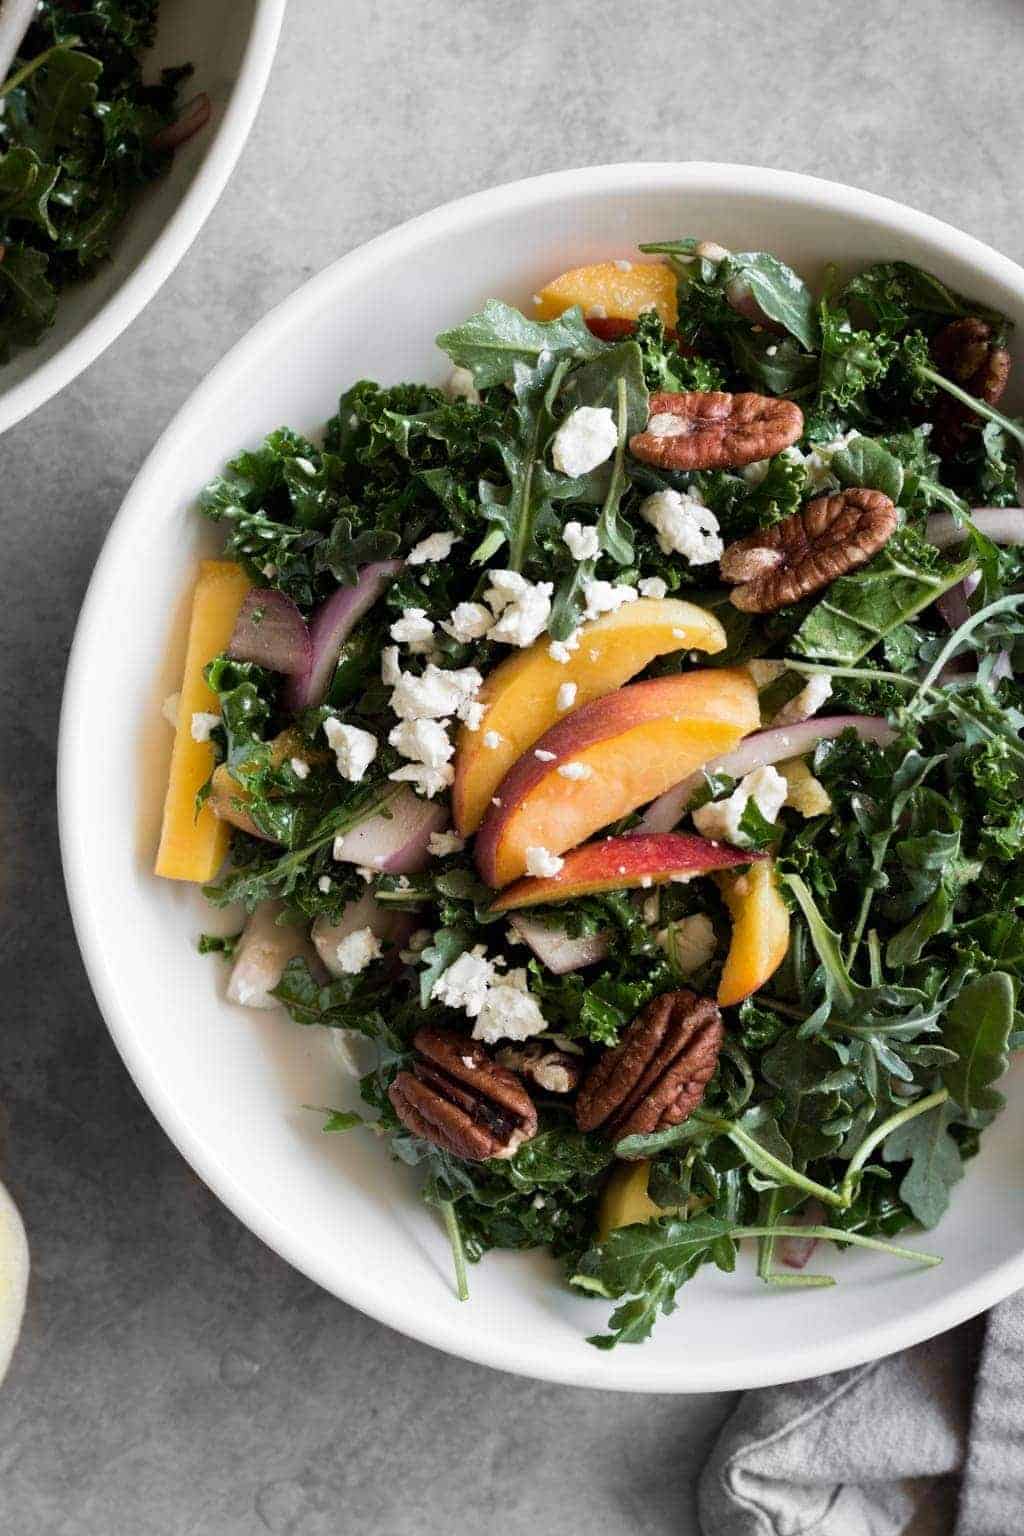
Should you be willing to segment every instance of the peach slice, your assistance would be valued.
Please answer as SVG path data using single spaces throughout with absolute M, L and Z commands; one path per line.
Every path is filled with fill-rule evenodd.
M 566 713 L 558 708 L 559 688 L 565 684 L 575 685 L 573 707 L 578 708 L 614 691 L 647 666 L 655 657 L 682 649 L 715 654 L 723 649 L 727 640 L 717 617 L 691 603 L 673 599 L 640 599 L 581 627 L 578 646 L 562 664 L 549 657 L 547 636 L 504 661 L 488 675 L 478 696 L 488 709 L 483 729 L 471 733 L 464 726 L 458 736 L 453 793 L 453 816 L 457 830 L 464 838 L 477 829 L 501 780 L 525 750 Z M 485 745 L 496 732 L 501 739 L 493 750 Z
M 476 837 L 475 858 L 483 880 L 501 888 L 526 873 L 528 848 L 540 847 L 556 855 L 579 845 L 600 830 L 653 799 L 713 757 L 731 751 L 759 722 L 757 691 L 745 669 L 701 670 L 632 684 L 576 710 L 546 732 L 514 765 L 501 784 Z
M 650 1160 L 641 1159 L 635 1161 L 618 1163 L 611 1173 L 601 1195 L 598 1212 L 597 1229 L 598 1240 L 603 1243 L 613 1230 L 630 1225 L 644 1223 L 675 1213 L 674 1209 L 658 1207 L 648 1195 Z
M 500 912 L 546 903 L 554 903 L 603 891 L 652 886 L 681 876 L 687 879 L 765 858 L 763 854 L 749 853 L 690 833 L 669 833 L 655 834 L 630 834 L 620 837 L 608 837 L 567 853 L 561 870 L 552 877 L 527 877 L 506 888 L 493 904 L 491 910 Z
M 717 1001 L 722 1007 L 738 1004 L 755 992 L 771 977 L 785 958 L 789 945 L 790 923 L 788 910 L 778 888 L 773 860 L 767 859 L 753 864 L 748 872 L 740 875 L 723 874 L 716 877 L 733 922 L 732 938 L 718 988 Z
M 671 269 L 662 263 L 620 263 L 613 260 L 569 270 L 542 288 L 537 296 L 540 301 L 534 308 L 535 317 L 544 320 L 555 318 L 573 305 L 579 305 L 586 315 L 588 310 L 601 311 L 601 317 L 634 320 L 646 309 L 654 308 L 667 327 L 674 327 L 678 316 L 676 277 Z

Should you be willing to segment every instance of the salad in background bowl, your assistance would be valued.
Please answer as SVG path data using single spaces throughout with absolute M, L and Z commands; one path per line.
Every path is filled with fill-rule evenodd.
M 996 1085 L 1018 1040 L 1022 745 L 1020 423 L 998 407 L 1009 378 L 1008 318 L 914 264 L 886 259 L 812 285 L 775 254 L 689 237 L 571 269 L 538 289 L 525 313 L 496 298 L 437 338 L 452 368 L 446 387 L 347 380 L 320 444 L 284 427 L 236 458 L 200 495 L 200 509 L 223 533 L 222 558 L 204 563 L 195 590 L 157 875 L 201 883 L 210 903 L 249 911 L 241 930 L 200 941 L 231 964 L 227 998 L 370 1043 L 359 1109 L 330 1109 L 324 1130 L 378 1136 L 440 1214 L 451 1242 L 459 1296 L 468 1296 L 467 1263 L 493 1248 L 548 1249 L 578 1293 L 616 1303 L 599 1347 L 643 1340 L 703 1265 L 733 1272 L 742 1239 L 757 1240 L 757 1276 L 769 1288 L 833 1286 L 829 1248 L 863 1248 L 926 1267 L 941 1257 L 901 1242 L 905 1228 L 936 1227 L 1003 1098 Z

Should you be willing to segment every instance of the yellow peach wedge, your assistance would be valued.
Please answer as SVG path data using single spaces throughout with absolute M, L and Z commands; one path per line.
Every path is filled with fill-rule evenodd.
M 716 878 L 733 922 L 731 942 L 719 984 L 717 1000 L 722 1007 L 738 1004 L 765 984 L 785 958 L 789 945 L 790 923 L 788 910 L 779 891 L 773 859 L 754 863 L 745 874 L 721 873 Z
M 657 1206 L 650 1198 L 648 1191 L 650 1163 L 647 1159 L 619 1163 L 613 1170 L 602 1192 L 599 1208 L 597 1228 L 599 1241 L 604 1242 L 612 1231 L 626 1226 L 648 1222 L 666 1215 L 675 1214 L 672 1210 Z
M 563 663 L 550 657 L 548 637 L 506 659 L 488 675 L 478 697 L 487 710 L 483 729 L 471 733 L 464 726 L 458 735 L 453 792 L 453 817 L 459 834 L 466 837 L 478 828 L 500 783 L 517 759 L 571 708 L 578 708 L 613 692 L 649 665 L 656 657 L 683 649 L 715 654 L 727 643 L 720 622 L 709 612 L 689 602 L 672 599 L 640 599 L 581 627 L 578 643 Z
M 540 302 L 534 306 L 535 318 L 551 320 L 575 305 L 600 317 L 634 320 L 645 310 L 654 308 L 669 329 L 675 326 L 678 314 L 676 278 L 671 269 L 662 263 L 630 262 L 613 260 L 577 268 L 564 273 L 542 288 L 536 297 Z

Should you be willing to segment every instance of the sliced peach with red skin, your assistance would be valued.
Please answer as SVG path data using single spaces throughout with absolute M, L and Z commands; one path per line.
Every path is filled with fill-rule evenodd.
M 564 664 L 550 658 L 548 636 L 506 659 L 488 675 L 477 698 L 488 708 L 483 729 L 474 732 L 462 727 L 457 740 L 453 794 L 453 820 L 463 838 L 477 830 L 502 779 L 528 747 L 567 713 L 557 708 L 561 685 L 574 685 L 574 709 L 613 692 L 660 656 L 682 649 L 714 654 L 725 648 L 726 636 L 716 616 L 689 602 L 673 599 L 640 599 L 581 627 L 578 644 Z M 496 748 L 485 744 L 499 738 Z
M 788 952 L 790 932 L 789 913 L 778 887 L 774 861 L 767 859 L 754 864 L 742 875 L 722 874 L 716 878 L 733 922 L 732 938 L 718 988 L 717 1001 L 722 1007 L 738 1004 L 761 988 L 777 970 Z
M 655 309 L 666 326 L 674 328 L 678 317 L 677 285 L 673 270 L 661 263 L 633 262 L 626 264 L 612 260 L 568 270 L 539 291 L 534 311 L 536 317 L 543 320 L 553 319 L 573 306 L 580 306 L 586 315 L 588 310 L 598 310 L 601 318 L 635 320 L 647 309 Z
M 549 730 L 517 761 L 500 785 L 476 837 L 475 856 L 481 877 L 493 887 L 503 887 L 526 873 L 528 848 L 541 847 L 557 855 L 588 840 L 593 834 L 650 801 L 716 755 L 728 753 L 759 724 L 757 692 L 746 669 L 701 670 L 632 684 L 572 712 Z M 571 763 L 577 766 L 570 777 L 557 771 Z
M 493 903 L 491 910 L 501 912 L 546 903 L 555 903 L 599 892 L 657 885 L 680 876 L 688 878 L 735 867 L 763 857 L 691 834 L 671 832 L 659 834 L 630 834 L 602 839 L 567 852 L 560 872 L 551 877 L 527 877 L 507 887 Z

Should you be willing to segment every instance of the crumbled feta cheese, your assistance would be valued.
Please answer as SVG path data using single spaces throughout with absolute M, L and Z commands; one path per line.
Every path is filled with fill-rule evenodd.
M 463 851 L 466 841 L 451 829 L 438 832 L 431 832 L 428 844 L 428 852 L 435 857 L 442 858 Z
M 433 533 L 416 544 L 406 557 L 406 563 L 413 566 L 439 562 L 447 559 L 454 545 L 459 540 L 454 533 L 444 531 Z
M 435 768 L 418 762 L 413 762 L 391 772 L 388 776 L 390 780 L 398 782 L 409 782 L 428 799 L 432 799 L 454 782 L 454 768 L 448 763 Z
M 607 318 L 607 311 L 606 307 L 600 304 L 594 304 L 587 307 L 585 311 L 585 318 L 590 319 L 602 319 Z
M 577 683 L 567 682 L 559 686 L 556 697 L 556 707 L 559 712 L 566 712 L 572 708 L 577 694 Z
M 176 728 L 180 701 L 180 692 L 175 692 L 165 698 L 161 707 L 161 712 L 164 719 L 172 728 Z
M 337 961 L 343 973 L 351 975 L 360 973 L 374 960 L 380 958 L 382 951 L 380 941 L 369 926 L 348 934 L 338 945 L 336 951 Z
M 297 757 L 292 757 L 289 764 L 290 768 L 297 778 L 304 780 L 309 776 L 310 770 L 309 763 Z
M 766 356 L 771 357 L 775 357 L 778 351 L 778 344 L 774 344 L 766 348 Z
M 454 747 L 445 729 L 447 722 L 423 718 L 414 720 L 404 720 L 390 730 L 388 742 L 404 757 L 432 768 L 439 768 L 450 760 L 454 752 Z
M 323 894 L 328 894 L 333 887 L 333 880 L 328 876 L 324 875 L 319 878 L 317 883 L 319 891 Z
M 399 681 L 401 677 L 401 671 L 398 659 L 399 653 L 397 645 L 383 648 L 381 659 L 381 678 L 384 685 L 393 688 Z
M 770 465 L 770 459 L 766 458 L 741 467 L 738 473 L 748 485 L 755 487 L 761 484 L 767 475 Z
M 638 590 L 641 596 L 645 598 L 661 600 L 665 598 L 668 590 L 665 581 L 659 577 L 642 578 L 638 583 Z
M 491 583 L 483 597 L 496 616 L 496 622 L 488 633 L 489 640 L 523 647 L 532 644 L 544 630 L 550 615 L 553 584 L 549 582 L 531 584 L 515 571 L 497 570 L 490 573 Z
M 624 604 L 636 601 L 638 597 L 637 589 L 625 583 L 614 583 L 602 580 L 590 580 L 583 583 L 583 594 L 585 603 L 584 616 L 585 620 L 593 620 L 605 613 L 614 612 Z
M 535 749 L 534 755 L 540 762 L 552 762 L 556 760 L 557 754 L 543 749 Z
M 541 307 L 543 304 L 543 298 L 538 294 L 533 294 L 531 297 L 532 304 L 536 307 Z
M 680 493 L 672 488 L 653 493 L 640 504 L 639 513 L 656 531 L 659 548 L 666 554 L 679 553 L 692 565 L 704 565 L 719 559 L 723 551 L 717 518 L 703 503 L 696 492 Z
M 583 527 L 578 521 L 571 521 L 563 528 L 563 539 L 574 559 L 580 561 L 596 559 L 599 554 L 600 546 L 596 526 Z
M 495 623 L 494 615 L 483 604 L 472 602 L 464 602 L 457 605 L 449 619 L 441 622 L 441 628 L 460 643 L 467 643 L 480 639 L 488 633 Z
M 513 982 L 514 973 L 510 973 L 508 978 L 488 988 L 473 1031 L 473 1037 L 490 1045 L 501 1039 L 525 1040 L 543 1031 L 547 1025 L 537 1000 L 527 991 Z
M 633 265 L 631 261 L 623 259 L 617 259 L 613 262 L 617 270 L 624 273 L 632 271 Z
M 426 617 L 425 609 L 409 607 L 403 610 L 402 618 L 391 624 L 390 635 L 393 640 L 407 645 L 413 654 L 423 654 L 433 647 L 434 626 L 432 621 Z
M 610 408 L 581 406 L 572 411 L 556 432 L 552 446 L 552 461 L 556 470 L 570 477 L 583 475 L 606 461 L 616 449 L 618 438 L 616 423 Z
M 462 399 L 474 404 L 479 404 L 481 398 L 475 384 L 474 376 L 471 370 L 457 365 L 449 376 L 446 386 L 447 393 L 453 399 Z
M 209 740 L 213 729 L 220 725 L 221 721 L 219 714 L 201 711 L 192 713 L 190 729 L 192 739 L 197 742 L 205 742 Z
M 812 717 L 832 694 L 831 677 L 823 673 L 811 676 L 802 690 L 779 710 L 770 723 L 771 727 L 779 727 L 797 724 Z
M 453 1009 L 463 1009 L 469 1018 L 477 1018 L 483 1006 L 487 991 L 495 975 L 493 965 L 486 957 L 486 946 L 478 945 L 473 950 L 463 953 L 434 981 L 430 997 Z
M 689 976 L 698 970 L 711 959 L 717 948 L 717 942 L 713 926 L 706 914 L 700 913 L 678 920 L 656 935 L 658 945 L 669 953 L 676 968 L 684 976 Z
M 499 748 L 505 739 L 502 734 L 494 730 L 488 730 L 484 733 L 483 740 L 484 746 L 489 750 L 495 750 Z
M 366 770 L 376 757 L 378 744 L 374 734 L 330 716 L 323 723 L 323 729 L 336 758 L 337 771 L 342 778 L 354 783 L 360 782 L 364 777 Z
M 795 446 L 785 449 L 786 456 L 796 462 L 802 463 L 806 472 L 809 490 L 816 492 L 825 489 L 833 480 L 831 462 L 834 454 L 846 448 L 850 442 L 863 434 L 854 429 L 827 442 L 813 445 L 805 455 Z
M 590 765 L 578 762 L 569 762 L 558 767 L 557 774 L 571 781 L 577 781 L 587 779 L 592 776 L 593 770 Z
M 401 673 L 392 693 L 390 702 L 392 710 L 401 719 L 441 718 L 455 715 L 465 720 L 470 707 L 484 680 L 478 669 L 443 670 L 430 662 L 420 677 L 410 673 Z
M 474 732 L 478 730 L 488 709 L 488 705 L 469 699 L 465 704 L 461 717 L 468 730 Z
M 746 844 L 739 825 L 748 802 L 753 801 L 766 821 L 774 823 L 785 801 L 787 793 L 786 781 L 773 766 L 762 765 L 746 775 L 727 798 L 709 804 L 693 812 L 693 824 L 704 837 L 742 847 Z
M 557 855 L 551 853 L 546 847 L 539 845 L 531 845 L 526 848 L 526 873 L 531 876 L 542 878 L 548 878 L 557 875 L 564 866 L 564 859 Z
M 571 653 L 579 649 L 580 639 L 580 631 L 576 630 L 563 641 L 552 641 L 548 647 L 548 654 L 550 658 L 560 664 L 569 664 Z

